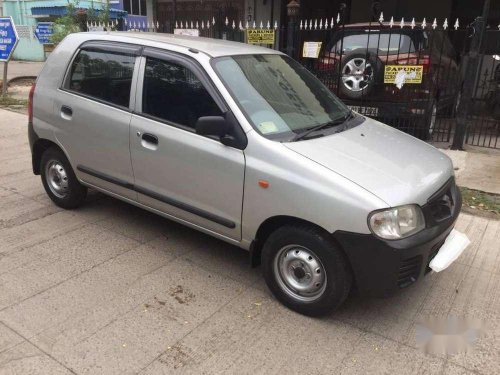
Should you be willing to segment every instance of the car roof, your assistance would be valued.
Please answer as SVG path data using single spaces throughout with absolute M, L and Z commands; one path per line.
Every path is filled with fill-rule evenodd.
M 213 57 L 250 54 L 281 54 L 281 52 L 269 48 L 252 45 L 240 42 L 236 42 L 211 38 L 177 35 L 165 33 L 143 32 L 85 32 L 84 34 L 92 35 L 94 37 L 97 35 L 107 36 L 106 40 L 114 39 L 122 41 L 127 38 L 131 43 L 139 43 L 142 45 L 148 45 L 148 42 L 159 43 L 184 47 L 188 49 L 194 49 Z

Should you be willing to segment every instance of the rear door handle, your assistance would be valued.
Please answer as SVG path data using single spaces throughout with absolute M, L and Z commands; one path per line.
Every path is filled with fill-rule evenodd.
M 61 108 L 61 117 L 63 117 L 65 119 L 70 120 L 72 116 L 73 112 L 72 108 L 68 106 L 64 105 L 62 105 Z
M 154 145 L 158 145 L 158 137 L 152 134 L 146 133 L 145 132 L 142 136 L 142 139 L 146 142 Z

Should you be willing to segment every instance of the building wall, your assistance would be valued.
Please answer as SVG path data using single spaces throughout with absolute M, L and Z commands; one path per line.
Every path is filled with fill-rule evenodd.
M 45 61 L 45 56 L 44 47 L 36 38 L 33 31 L 37 23 L 37 19 L 31 15 L 31 9 L 35 7 L 40 7 L 63 6 L 67 5 L 67 0 L 3 0 L 3 11 L 5 16 L 12 16 L 15 25 L 25 26 L 29 26 L 29 32 L 20 37 L 19 42 L 13 54 L 13 58 L 17 60 L 40 61 Z M 93 6 L 98 9 L 104 5 L 106 0 L 81 0 L 78 5 L 83 8 L 88 8 Z M 110 0 L 111 8 L 116 8 L 120 9 L 121 0 Z M 24 28 L 25 32 L 28 29 Z
M 31 1 L 20 1 L 4 0 L 3 3 L 4 7 L 3 11 L 5 16 L 12 16 L 15 25 L 25 25 L 30 27 L 30 32 L 28 37 L 21 35 L 20 36 L 19 42 L 13 54 L 13 59 L 17 60 L 38 61 L 44 61 L 45 59 L 43 45 L 38 42 L 32 31 L 33 28 L 36 24 L 36 19 L 27 16 L 31 14 Z
M 281 0 L 274 0 L 274 8 L 273 12 L 271 12 L 273 1 L 271 0 L 245 0 L 245 19 L 244 21 L 248 20 L 252 21 L 255 19 L 257 25 L 259 25 L 261 20 L 263 23 L 265 27 L 267 22 L 268 21 L 273 23 L 277 21 L 279 25 L 280 23 Z

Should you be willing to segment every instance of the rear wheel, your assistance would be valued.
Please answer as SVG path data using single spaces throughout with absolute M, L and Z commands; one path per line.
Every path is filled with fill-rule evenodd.
M 68 209 L 76 208 L 82 204 L 86 197 L 87 189 L 79 183 L 69 162 L 63 152 L 56 148 L 48 148 L 43 154 L 41 160 L 41 179 L 46 192 L 52 201 L 57 205 L 63 208 Z
M 344 255 L 327 233 L 319 229 L 303 225 L 305 226 L 285 226 L 278 229 L 270 235 L 263 247 L 262 253 L 263 273 L 268 286 L 278 300 L 291 309 L 303 314 L 313 316 L 323 315 L 333 310 L 342 304 L 346 298 L 350 290 L 352 282 L 352 274 Z

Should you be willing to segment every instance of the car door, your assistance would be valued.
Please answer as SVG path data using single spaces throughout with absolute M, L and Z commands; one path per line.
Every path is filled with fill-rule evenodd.
M 241 213 L 242 207 L 245 163 L 243 151 L 235 148 L 225 146 L 217 139 L 199 135 L 195 131 L 195 124 L 198 118 L 204 116 L 215 116 L 224 114 L 228 109 L 198 63 L 182 55 L 146 48 L 142 56 L 135 111 L 131 123 L 131 156 L 135 178 L 135 188 L 138 193 L 138 200 L 143 204 L 161 211 L 181 220 L 237 241 L 241 238 Z
M 129 142 L 131 113 L 131 97 L 135 99 L 133 82 L 136 80 L 138 69 L 136 62 L 139 58 L 141 47 L 118 43 L 92 41 L 83 44 L 75 55 L 61 89 L 57 91 L 53 109 L 58 123 L 56 127 L 56 136 L 65 150 L 75 171 L 80 179 L 90 184 L 131 199 L 136 199 L 137 195 L 133 189 L 133 175 L 130 154 Z

